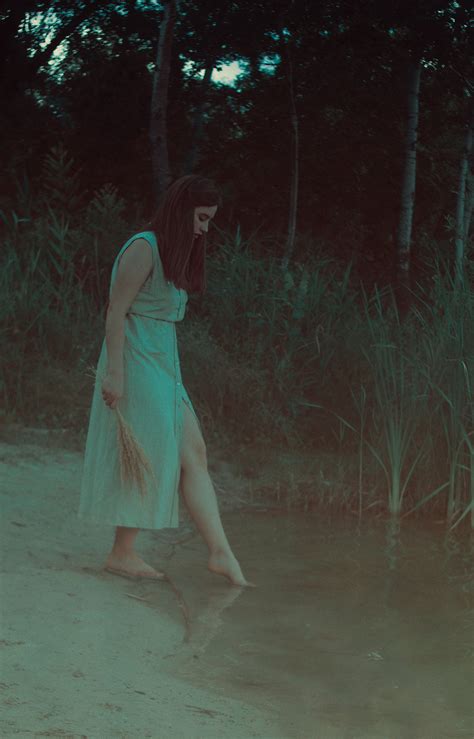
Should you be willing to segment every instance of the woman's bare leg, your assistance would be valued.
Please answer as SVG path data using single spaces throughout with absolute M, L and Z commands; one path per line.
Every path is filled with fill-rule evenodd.
M 128 554 L 133 552 L 133 547 L 135 539 L 139 531 L 139 528 L 124 527 L 118 526 L 116 529 L 115 539 L 112 552 L 119 556 L 122 554 Z
M 181 478 L 181 488 L 186 505 L 190 514 L 209 549 L 208 569 L 215 573 L 225 575 L 233 585 L 252 586 L 244 577 L 239 564 L 233 553 L 221 522 L 216 495 L 207 467 L 207 457 L 205 445 L 197 423 L 190 409 L 183 403 L 184 409 Z
M 219 513 L 215 491 L 207 469 L 200 465 L 181 470 L 181 486 L 185 502 L 190 514 L 209 549 L 208 569 L 215 573 L 225 575 L 233 585 L 246 586 L 252 585 L 244 577 L 239 564 L 232 551 L 223 528 Z
M 183 432 L 180 485 L 187 508 L 209 549 L 208 570 L 226 576 L 233 585 L 254 586 L 245 579 L 239 564 L 232 551 L 221 522 L 215 491 L 207 467 L 207 456 L 204 441 L 195 418 L 188 406 L 183 402 Z M 162 576 L 164 574 L 147 565 L 134 551 L 133 547 L 139 528 L 117 527 L 114 544 L 105 566 L 119 567 L 137 574 Z

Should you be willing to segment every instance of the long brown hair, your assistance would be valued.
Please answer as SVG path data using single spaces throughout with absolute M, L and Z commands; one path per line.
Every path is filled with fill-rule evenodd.
M 182 288 L 191 293 L 203 293 L 206 287 L 205 257 L 206 253 L 206 234 L 194 238 L 194 208 L 199 207 L 212 207 L 221 205 L 221 194 L 217 186 L 212 180 L 196 175 L 186 175 L 171 183 L 165 192 L 151 221 L 147 224 L 155 233 L 166 279 L 172 281 L 177 288 Z

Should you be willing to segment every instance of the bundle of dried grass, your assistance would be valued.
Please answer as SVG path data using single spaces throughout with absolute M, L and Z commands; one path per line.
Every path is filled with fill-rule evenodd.
M 119 453 L 120 471 L 122 483 L 137 486 L 143 499 L 147 493 L 147 487 L 145 473 L 147 473 L 154 479 L 154 473 L 150 463 L 143 449 L 135 437 L 131 428 L 125 420 L 117 406 L 115 409 L 117 420 L 117 436 Z
M 119 455 L 119 463 L 121 480 L 124 485 L 137 487 L 143 499 L 147 493 L 147 483 L 145 473 L 148 473 L 153 480 L 156 479 L 151 465 L 142 447 L 136 438 L 131 427 L 124 418 L 117 406 L 114 410 L 117 420 L 117 440 Z M 87 373 L 97 380 L 102 381 L 103 375 L 99 375 L 97 371 L 94 367 L 89 367 Z

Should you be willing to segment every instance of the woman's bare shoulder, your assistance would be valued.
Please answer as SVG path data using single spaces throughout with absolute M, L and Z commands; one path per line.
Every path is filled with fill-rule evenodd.
M 127 309 L 136 295 L 151 273 L 153 268 L 153 260 L 151 247 L 147 240 L 143 238 L 139 238 L 133 240 L 121 256 L 119 262 L 114 286 L 112 290 L 111 301 L 114 299 L 123 304 Z
M 121 266 L 126 269 L 137 269 L 141 272 L 146 268 L 151 269 L 153 263 L 152 248 L 149 242 L 144 237 L 138 237 L 132 241 L 121 256 L 119 262 L 119 270 Z

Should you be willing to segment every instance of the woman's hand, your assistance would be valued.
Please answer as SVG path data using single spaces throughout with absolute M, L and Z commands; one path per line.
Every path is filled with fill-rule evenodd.
M 114 409 L 119 401 L 123 397 L 124 387 L 123 374 L 113 373 L 109 372 L 104 378 L 101 388 L 103 400 L 109 408 Z

